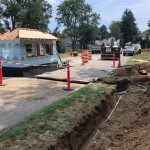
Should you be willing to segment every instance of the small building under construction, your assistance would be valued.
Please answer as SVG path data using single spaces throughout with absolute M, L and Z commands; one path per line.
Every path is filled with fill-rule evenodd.
M 1 35 L 0 36 L 0 57 L 4 60 L 3 65 L 3 75 L 6 76 L 30 76 L 41 73 L 56 68 L 58 61 L 59 58 L 57 53 L 56 46 L 56 42 L 58 39 L 54 36 L 50 34 L 39 31 L 34 29 L 18 28 L 12 31 L 9 31 Z M 54 65 L 49 65 L 49 64 L 53 64 Z

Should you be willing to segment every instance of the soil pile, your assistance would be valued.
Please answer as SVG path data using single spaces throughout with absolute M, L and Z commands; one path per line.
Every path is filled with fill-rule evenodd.
M 138 63 L 140 64 L 131 65 L 127 65 L 119 69 L 117 69 L 116 72 L 115 70 L 113 75 L 114 77 L 125 76 L 123 77 L 130 76 L 139 76 L 138 70 L 140 69 L 144 69 L 145 70 L 149 73 L 150 73 L 150 63 Z M 130 67 L 132 68 L 129 68 Z
M 140 69 L 144 69 L 148 72 L 150 73 L 150 63 L 138 63 L 140 64 L 136 64 L 132 67 L 135 67 L 133 68 L 137 70 Z
M 134 83 L 135 82 L 142 82 L 150 80 L 150 63 L 142 63 L 138 64 L 132 65 L 127 65 L 123 67 L 117 69 L 113 71 L 113 73 L 109 76 L 102 78 L 97 79 L 97 82 L 102 82 L 108 84 L 118 84 L 118 82 L 120 82 L 124 80 L 126 80 L 126 82 Z M 143 70 L 147 72 L 147 75 L 141 75 L 139 74 L 139 70 Z

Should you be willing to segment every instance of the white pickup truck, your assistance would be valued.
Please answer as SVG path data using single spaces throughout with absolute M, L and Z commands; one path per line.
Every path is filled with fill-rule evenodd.
M 123 56 L 128 55 L 130 55 L 141 54 L 141 45 L 139 44 L 126 43 L 123 51 Z

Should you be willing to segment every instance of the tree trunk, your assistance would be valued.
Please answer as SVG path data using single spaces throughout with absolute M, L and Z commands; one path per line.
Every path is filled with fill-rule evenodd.
M 11 16 L 12 28 L 13 31 L 15 28 L 15 20 L 14 16 Z

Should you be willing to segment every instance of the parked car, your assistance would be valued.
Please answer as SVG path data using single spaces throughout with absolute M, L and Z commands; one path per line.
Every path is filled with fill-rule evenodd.
M 139 44 L 133 44 L 130 42 L 128 43 L 126 43 L 123 51 L 123 56 L 128 55 L 132 55 L 132 56 L 136 54 L 141 54 L 141 45 Z
M 101 47 L 99 46 L 92 46 L 91 48 L 92 54 L 100 54 L 101 52 Z

